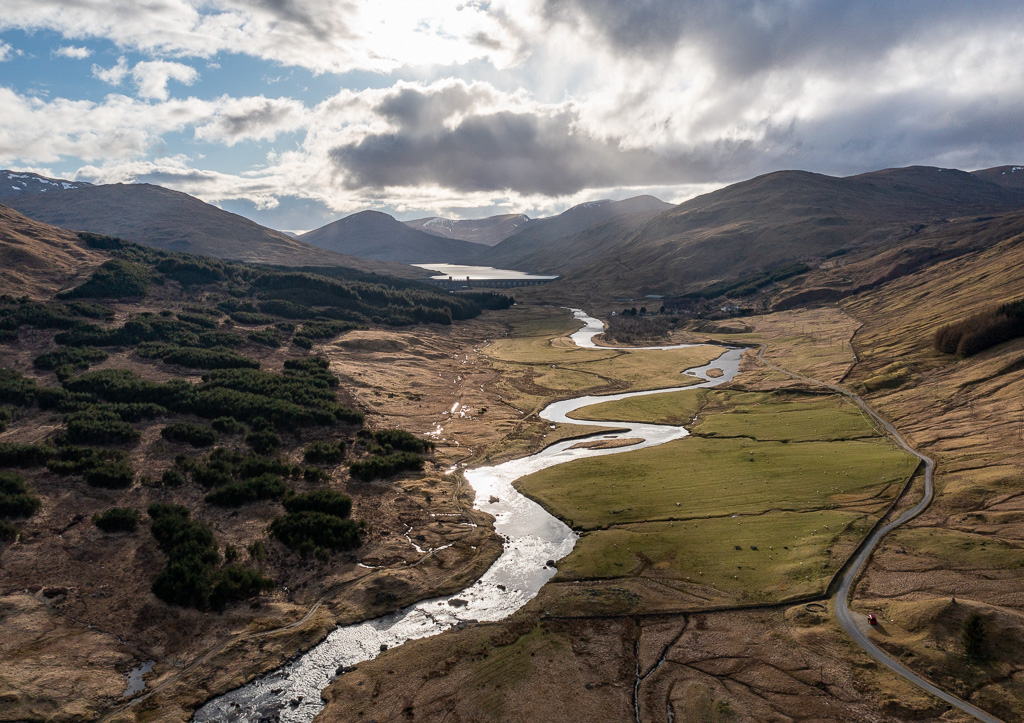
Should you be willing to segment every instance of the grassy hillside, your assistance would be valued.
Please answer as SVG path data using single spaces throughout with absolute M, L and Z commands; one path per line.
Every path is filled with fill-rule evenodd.
M 6 206 L 0 205 L 0 293 L 18 296 L 28 295 L 34 298 L 47 298 L 66 284 L 82 277 L 102 262 L 105 257 L 99 250 L 89 248 L 75 233 L 34 221 Z
M 999 214 L 1024 208 L 1024 194 L 957 170 L 916 167 L 838 178 L 797 171 L 775 172 L 701 196 L 655 216 L 637 229 L 598 228 L 593 235 L 584 232 L 562 247 L 562 287 L 574 295 L 587 295 L 594 301 L 620 296 L 636 298 L 644 294 L 679 294 L 698 291 L 712 284 L 777 269 L 796 262 L 821 263 L 838 254 L 869 249 L 882 250 L 890 244 L 957 217 Z
M 453 238 L 445 238 L 420 231 L 398 221 L 387 214 L 374 211 L 363 211 L 344 218 L 299 236 L 301 241 L 323 249 L 367 259 L 408 263 L 471 263 L 486 247 L 480 244 Z
M 171 251 L 192 253 L 224 259 L 292 266 L 342 266 L 405 276 L 416 276 L 416 271 L 398 266 L 386 266 L 321 250 L 235 214 L 227 212 L 186 194 L 150 184 L 111 184 L 73 189 L 54 194 L 42 193 L 26 194 L 6 199 L 12 207 L 31 218 L 59 227 L 119 237 L 148 246 Z

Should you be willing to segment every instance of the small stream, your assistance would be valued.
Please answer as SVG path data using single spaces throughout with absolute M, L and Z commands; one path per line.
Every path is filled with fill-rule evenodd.
M 623 431 L 602 435 L 602 439 L 642 438 L 642 442 L 628 446 L 605 449 L 574 448 L 579 439 L 561 441 L 533 455 L 494 466 L 465 470 L 463 475 L 475 492 L 475 507 L 495 517 L 495 529 L 504 539 L 503 552 L 478 581 L 455 595 L 423 601 L 383 617 L 335 629 L 323 642 L 278 670 L 211 701 L 196 712 L 193 721 L 240 721 L 245 723 L 267 720 L 308 723 L 324 708 L 320 692 L 347 667 L 374 658 L 383 651 L 411 640 L 432 636 L 472 622 L 503 620 L 531 600 L 557 570 L 547 562 L 560 560 L 571 552 L 579 535 L 513 487 L 515 480 L 543 469 L 577 459 L 621 453 L 663 444 L 689 435 L 683 427 L 615 421 L 614 426 L 627 428 Z M 737 373 L 743 349 L 730 348 L 710 364 L 684 372 L 705 381 L 691 386 L 600 396 L 585 396 L 550 404 L 539 415 L 550 422 L 607 427 L 610 422 L 590 422 L 570 418 L 572 412 L 595 403 L 717 385 L 730 381 Z M 592 338 L 603 331 L 603 322 L 573 308 L 574 317 L 585 325 L 570 337 L 580 347 L 597 348 Z M 684 345 L 632 348 L 637 349 L 676 349 L 695 345 Z M 710 369 L 722 369 L 723 375 L 713 379 L 706 375 Z

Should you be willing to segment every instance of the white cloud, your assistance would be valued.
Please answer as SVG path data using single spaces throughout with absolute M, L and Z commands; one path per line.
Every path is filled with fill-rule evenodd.
M 317 72 L 343 72 L 358 69 L 386 72 L 407 65 L 451 65 L 485 57 L 501 68 L 515 62 L 520 50 L 520 40 L 510 33 L 501 13 L 487 3 L 466 3 L 460 11 L 450 0 L 394 0 L 384 3 L 367 0 L 215 0 L 164 0 L 158 3 L 138 3 L 133 0 L 69 3 L 64 0 L 5 0 L 0 28 L 52 29 L 69 38 L 104 37 L 123 49 L 165 56 L 208 58 L 220 52 L 242 53 L 288 65 L 301 66 Z
M 136 64 L 131 73 L 141 96 L 165 101 L 169 95 L 167 84 L 171 79 L 186 85 L 191 85 L 198 77 L 198 72 L 190 66 L 180 63 L 161 60 L 157 61 L 144 61 Z
M 116 86 L 120 85 L 130 72 L 126 58 L 122 56 L 118 58 L 117 63 L 113 66 L 109 68 L 104 68 L 96 64 L 92 65 L 92 76 L 108 84 Z
M 75 59 L 84 59 L 90 56 L 92 52 L 88 47 L 82 46 L 63 46 L 54 51 L 54 55 L 64 57 Z
M 172 79 L 185 85 L 191 85 L 199 77 L 196 69 L 182 63 L 161 60 L 140 62 L 130 69 L 126 59 L 122 55 L 114 66 L 106 68 L 93 64 L 92 69 L 92 76 L 113 86 L 119 86 L 130 74 L 141 97 L 166 101 L 169 96 L 168 84 Z
M 14 52 L 12 46 L 0 40 L 0 62 L 9 61 L 13 52 Z

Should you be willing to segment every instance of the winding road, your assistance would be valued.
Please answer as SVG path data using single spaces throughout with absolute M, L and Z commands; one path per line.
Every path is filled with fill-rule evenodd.
M 933 477 L 934 461 L 909 445 L 894 427 L 859 396 L 839 386 L 804 376 L 775 365 L 763 357 L 767 346 L 762 345 L 757 355 L 758 360 L 772 369 L 810 384 L 827 388 L 851 399 L 884 429 L 898 445 L 924 463 L 924 493 L 920 501 L 887 524 L 874 530 L 863 542 L 857 554 L 850 560 L 846 571 L 842 576 L 834 600 L 836 615 L 841 625 L 857 643 L 875 660 L 932 695 L 985 723 L 1002 723 L 999 719 L 969 703 L 941 689 L 904 666 L 885 652 L 870 639 L 863 626 L 864 616 L 854 613 L 849 606 L 849 599 L 853 588 L 863 568 L 881 540 L 891 531 L 905 524 L 919 515 L 931 504 L 934 494 Z

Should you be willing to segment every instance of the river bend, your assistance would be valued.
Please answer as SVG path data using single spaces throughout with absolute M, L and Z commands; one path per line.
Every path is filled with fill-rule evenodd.
M 579 535 L 512 486 L 517 479 L 546 468 L 577 459 L 614 454 L 660 445 L 689 435 L 684 427 L 635 423 L 627 420 L 611 422 L 624 430 L 600 435 L 599 439 L 643 439 L 638 443 L 623 447 L 599 449 L 573 448 L 580 439 L 561 441 L 533 455 L 494 466 L 464 470 L 465 479 L 475 491 L 474 507 L 495 517 L 495 529 L 503 538 L 503 552 L 477 582 L 454 595 L 422 601 L 383 617 L 335 629 L 325 640 L 283 667 L 211 701 L 197 711 L 193 721 L 235 721 L 247 723 L 270 719 L 293 723 L 309 723 L 324 708 L 320 692 L 346 667 L 374 658 L 384 650 L 411 640 L 432 636 L 466 623 L 505 619 L 532 599 L 557 570 L 545 563 L 560 560 L 571 552 Z M 743 349 L 729 348 L 712 363 L 683 372 L 704 381 L 687 386 L 600 396 L 584 396 L 552 403 L 538 415 L 549 422 L 608 427 L 609 422 L 590 422 L 569 417 L 573 412 L 594 404 L 640 396 L 715 386 L 729 381 L 737 374 Z M 581 348 L 599 348 L 592 339 L 604 331 L 603 322 L 573 308 L 572 313 L 584 326 L 569 337 Z M 685 345 L 628 348 L 662 350 L 696 346 Z M 713 379 L 706 372 L 720 368 L 722 375 Z

